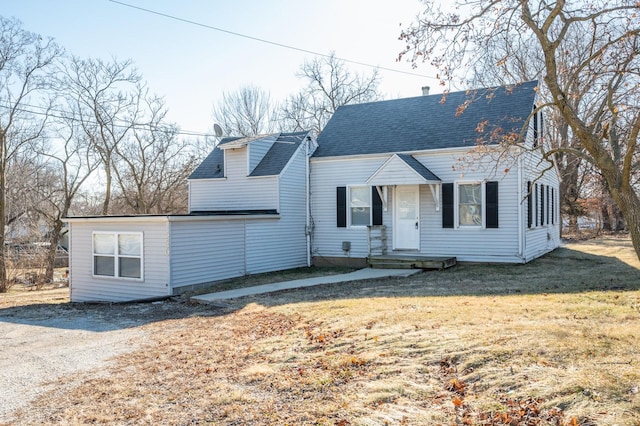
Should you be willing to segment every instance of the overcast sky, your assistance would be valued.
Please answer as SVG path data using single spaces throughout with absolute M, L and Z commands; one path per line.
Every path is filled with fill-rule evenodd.
M 165 97 L 171 118 L 185 130 L 209 133 L 213 124 L 211 116 L 212 105 L 220 99 L 223 92 L 230 92 L 246 85 L 256 85 L 269 92 L 273 100 L 280 100 L 300 89 L 304 83 L 295 75 L 302 63 L 313 58 L 312 54 L 276 46 L 146 12 L 105 0 L 0 0 L 0 15 L 20 19 L 25 29 L 54 38 L 69 52 L 82 57 L 132 59 L 154 92 Z M 120 0 L 125 3 L 201 24 L 322 54 L 334 52 L 338 57 L 424 76 L 397 73 L 381 70 L 381 90 L 387 98 L 419 96 L 423 85 L 431 86 L 433 94 L 439 92 L 434 70 L 425 65 L 414 70 L 407 62 L 396 62 L 396 57 L 404 45 L 398 39 L 401 29 L 412 23 L 422 7 L 418 0 L 231 0 Z M 352 71 L 371 73 L 371 68 L 347 64 Z

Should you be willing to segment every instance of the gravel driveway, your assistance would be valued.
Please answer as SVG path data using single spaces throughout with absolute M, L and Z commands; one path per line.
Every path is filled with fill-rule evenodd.
M 11 413 L 18 408 L 23 408 L 53 385 L 48 383 L 63 375 L 83 371 L 95 370 L 96 375 L 108 364 L 110 358 L 136 349 L 147 340 L 150 334 L 143 326 L 151 322 L 186 315 L 181 304 L 170 302 L 156 302 L 143 304 L 109 305 L 47 304 L 23 306 L 0 309 L 0 390 L 0 423 L 11 422 Z

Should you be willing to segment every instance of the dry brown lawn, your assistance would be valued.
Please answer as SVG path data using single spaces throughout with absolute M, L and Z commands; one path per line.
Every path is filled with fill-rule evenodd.
M 330 285 L 237 300 L 229 309 L 180 304 L 180 319 L 160 319 L 143 326 L 155 336 L 141 350 L 122 356 L 106 374 L 85 374 L 60 380 L 60 392 L 51 392 L 17 415 L 19 424 L 67 424 L 360 425 L 640 425 L 640 266 L 628 239 L 609 237 L 569 245 L 527 265 L 460 265 L 447 271 L 427 272 L 412 277 Z

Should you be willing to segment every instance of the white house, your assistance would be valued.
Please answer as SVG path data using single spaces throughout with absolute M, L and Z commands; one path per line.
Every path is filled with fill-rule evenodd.
M 363 264 L 382 254 L 396 258 L 429 257 L 467 261 L 525 263 L 559 246 L 558 174 L 542 160 L 535 148 L 543 132 L 541 116 L 532 114 L 536 100 L 536 81 L 523 84 L 465 92 L 409 98 L 340 107 L 316 141 L 307 132 L 224 139 L 192 174 L 189 181 L 189 211 L 188 215 L 69 218 L 71 301 L 121 301 L 168 296 L 213 281 L 245 275 L 317 264 Z M 506 138 L 515 140 L 522 130 L 523 144 L 505 150 L 496 143 Z M 479 142 L 485 147 L 483 156 L 471 153 Z M 501 154 L 497 161 L 490 154 Z
M 446 97 L 435 95 L 343 106 L 338 109 L 318 138 L 318 148 L 311 159 L 311 210 L 313 229 L 312 251 L 316 264 L 366 258 L 372 256 L 369 230 L 382 227 L 386 240 L 376 246 L 387 254 L 455 257 L 460 261 L 525 263 L 557 247 L 560 243 L 558 175 L 535 149 L 543 132 L 541 115 L 531 116 L 537 98 L 536 81 L 513 86 L 449 93 Z M 517 140 L 525 125 L 522 147 L 505 148 L 497 143 L 506 140 Z

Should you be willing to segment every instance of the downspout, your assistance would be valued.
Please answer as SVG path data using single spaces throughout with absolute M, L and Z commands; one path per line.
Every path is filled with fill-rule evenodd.
M 306 244 L 307 267 L 311 267 L 311 231 L 310 208 L 310 169 L 309 140 L 309 136 L 307 135 L 304 140 L 303 144 L 305 159 L 305 175 L 306 203 L 305 207 L 306 215 L 306 222 L 305 226 Z
M 523 264 L 525 263 L 524 252 L 524 242 L 525 234 L 523 212 L 523 203 L 524 197 L 522 196 L 523 188 L 523 162 L 522 155 L 518 155 L 518 198 L 519 196 L 518 205 L 518 229 L 519 227 L 518 236 L 518 255 L 521 259 Z
M 190 214 L 192 210 L 191 205 L 191 181 L 189 180 L 187 181 L 188 185 L 188 213 Z

